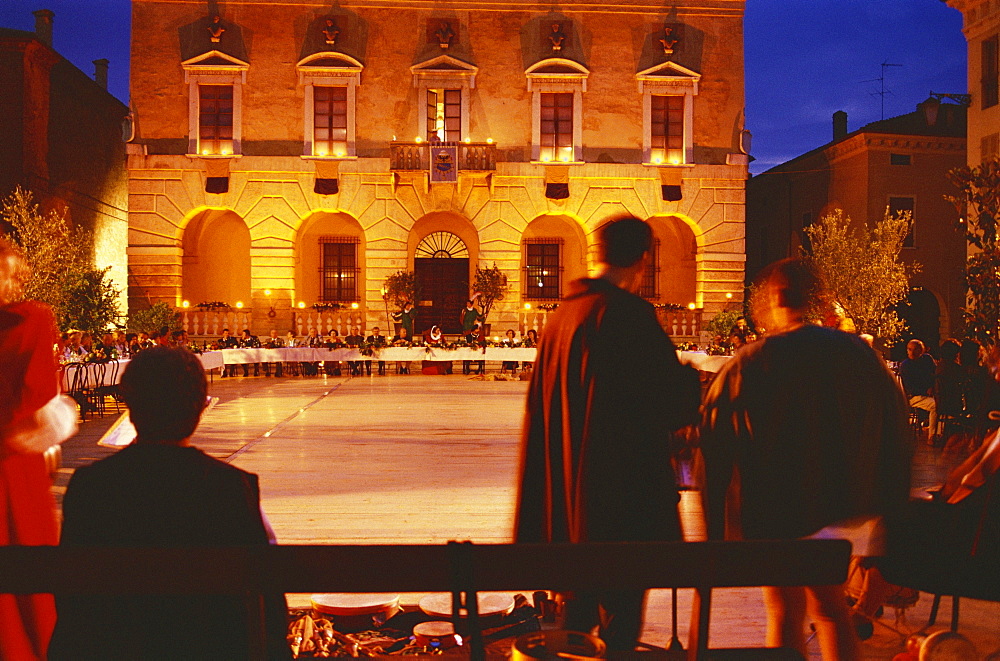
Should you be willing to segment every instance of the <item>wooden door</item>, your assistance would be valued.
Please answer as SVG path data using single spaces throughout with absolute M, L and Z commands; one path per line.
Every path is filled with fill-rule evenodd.
M 469 287 L 468 279 L 469 263 L 468 258 L 415 258 L 414 263 L 414 271 L 421 290 L 421 299 L 416 320 L 415 333 L 420 333 L 436 324 L 446 333 L 457 333 L 461 332 L 460 313 L 468 299 Z

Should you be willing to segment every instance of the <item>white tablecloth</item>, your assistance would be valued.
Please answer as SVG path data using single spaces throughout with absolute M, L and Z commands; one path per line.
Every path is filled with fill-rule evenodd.
M 71 390 L 73 385 L 72 381 L 75 377 L 76 371 L 82 369 L 80 386 L 86 388 L 93 388 L 99 386 L 109 386 L 118 384 L 125 369 L 131 359 L 120 359 L 115 370 L 114 362 L 98 365 L 85 362 L 82 367 L 77 367 L 72 364 L 63 366 L 60 375 L 63 391 L 67 392 Z M 224 366 L 222 351 L 213 351 L 197 355 L 205 371 Z

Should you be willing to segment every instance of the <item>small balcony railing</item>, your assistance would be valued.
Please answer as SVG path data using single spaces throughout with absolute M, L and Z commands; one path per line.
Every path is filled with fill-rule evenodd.
M 394 171 L 426 171 L 429 167 L 429 157 L 431 148 L 443 146 L 457 147 L 459 171 L 481 171 L 491 172 L 496 169 L 496 145 L 491 142 L 487 143 L 465 142 L 390 142 L 390 169 Z

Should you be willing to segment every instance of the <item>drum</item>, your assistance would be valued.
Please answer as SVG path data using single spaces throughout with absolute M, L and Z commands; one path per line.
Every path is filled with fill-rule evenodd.
M 559 630 L 533 632 L 520 636 L 513 642 L 511 661 L 558 661 L 573 660 L 580 661 L 604 658 L 606 650 L 605 643 L 599 638 L 587 633 Z
M 432 650 L 444 650 L 462 645 L 462 637 L 456 634 L 452 622 L 436 621 L 431 621 L 418 624 L 413 627 L 413 641 L 415 646 Z
M 511 613 L 514 608 L 514 597 L 507 593 L 497 592 L 484 592 L 477 595 L 477 604 L 480 618 L 484 619 L 492 617 L 500 618 Z M 419 608 L 428 616 L 451 619 L 452 615 L 452 599 L 450 593 L 429 594 L 419 600 Z
M 313 609 L 317 616 L 325 617 L 332 620 L 334 628 L 340 632 L 359 632 L 378 628 L 399 611 L 399 594 L 389 594 L 323 593 L 312 595 L 311 600 Z

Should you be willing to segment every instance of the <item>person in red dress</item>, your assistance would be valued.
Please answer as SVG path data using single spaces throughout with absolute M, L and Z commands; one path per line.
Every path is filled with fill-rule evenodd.
M 14 442 L 15 436 L 30 430 L 37 424 L 36 413 L 60 392 L 53 348 L 58 338 L 52 310 L 42 302 L 20 301 L 29 270 L 10 243 L 0 238 L 0 373 L 3 377 L 0 381 L 0 545 L 54 545 L 58 543 L 55 503 L 50 491 L 51 484 L 42 452 L 26 452 Z M 56 617 L 54 601 L 52 594 L 19 595 L 0 594 L 0 661 L 44 659 Z

